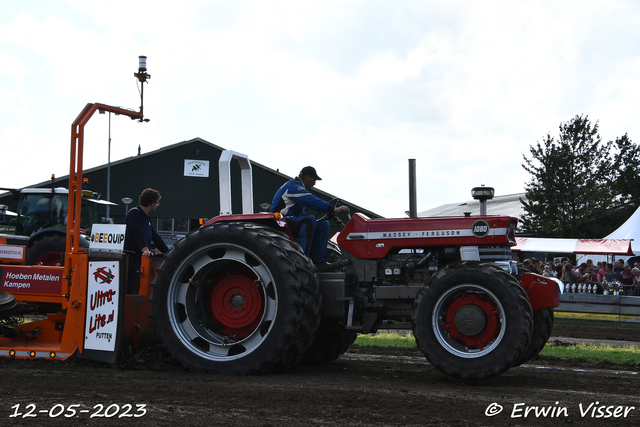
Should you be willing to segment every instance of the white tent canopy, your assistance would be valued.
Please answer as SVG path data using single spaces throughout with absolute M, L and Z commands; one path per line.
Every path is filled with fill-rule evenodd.
M 538 238 L 516 238 L 518 244 L 515 248 L 511 248 L 515 251 L 540 252 L 550 252 L 569 253 L 573 253 L 576 247 L 577 239 Z
M 513 251 L 560 253 L 592 254 L 625 255 L 632 255 L 640 253 L 640 208 L 638 208 L 629 219 L 616 230 L 603 239 L 564 239 L 542 238 L 523 238 L 517 237 L 517 246 L 512 248 Z
M 517 246 L 512 247 L 512 251 L 557 253 L 594 254 L 627 255 L 633 255 L 631 248 L 631 241 L 628 239 L 564 239 L 542 238 L 526 238 L 516 237 Z
M 604 238 L 607 239 L 629 239 L 637 243 L 632 243 L 632 249 L 635 255 L 640 253 L 640 208 L 638 208 L 628 220 L 619 227 L 619 228 L 609 235 Z

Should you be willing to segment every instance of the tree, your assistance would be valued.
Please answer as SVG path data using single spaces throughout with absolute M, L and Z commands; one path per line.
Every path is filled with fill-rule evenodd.
M 628 206 L 635 210 L 640 204 L 640 148 L 629 139 L 627 133 L 625 135 L 615 140 L 615 145 L 617 152 L 615 157 L 614 168 L 616 177 L 615 186 L 615 190 L 619 197 L 618 202 L 623 206 Z
M 521 200 L 524 206 L 523 230 L 539 237 L 569 237 L 573 238 L 602 236 L 607 226 L 605 219 L 609 210 L 616 206 L 617 200 L 613 185 L 616 172 L 611 152 L 612 142 L 603 143 L 598 133 L 598 122 L 592 125 L 587 116 L 577 116 L 568 122 L 559 124 L 560 133 L 557 141 L 548 133 L 541 143 L 530 147 L 531 158 L 524 157 L 523 168 L 532 175 L 531 181 L 525 184 L 525 193 L 527 200 Z M 638 160 L 627 153 L 628 165 Z M 626 147 L 627 139 L 620 138 L 621 147 Z M 617 165 L 625 170 L 627 165 Z

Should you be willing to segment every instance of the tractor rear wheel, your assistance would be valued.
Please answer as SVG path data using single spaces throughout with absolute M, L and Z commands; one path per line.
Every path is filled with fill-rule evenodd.
M 154 281 L 153 304 L 156 327 L 164 344 L 172 355 L 186 367 L 230 374 L 257 374 L 280 368 L 285 368 L 296 362 L 313 338 L 319 317 L 320 296 L 316 278 L 310 263 L 298 246 L 281 233 L 267 227 L 249 223 L 216 223 L 194 231 L 177 243 L 158 269 L 158 275 Z
M 546 308 L 533 311 L 533 330 L 530 342 L 520 358 L 514 365 L 514 367 L 518 366 L 532 359 L 539 354 L 545 346 L 552 332 L 554 321 L 554 312 L 552 308 Z
M 415 301 L 412 315 L 413 331 L 418 346 L 432 365 L 445 374 L 462 379 L 483 379 L 499 375 L 511 367 L 522 355 L 530 340 L 533 325 L 531 308 L 526 294 L 515 278 L 494 265 L 477 262 L 460 262 L 449 265 L 432 276 L 419 292 Z
M 322 297 L 319 286 L 319 281 L 314 271 L 314 266 L 310 259 L 304 255 L 302 248 L 294 241 L 289 240 L 283 233 L 282 245 L 289 255 L 291 261 L 295 264 L 297 275 L 300 280 L 300 288 L 302 292 L 302 314 L 299 321 L 299 327 L 293 344 L 286 353 L 282 360 L 278 363 L 275 369 L 279 371 L 287 369 L 300 361 L 304 354 L 314 341 L 321 319 L 321 314 L 320 310 L 322 303 Z
M 40 264 L 48 266 L 63 265 L 63 254 L 66 249 L 66 236 L 63 234 L 48 234 L 32 243 L 30 247 L 28 247 L 25 262 L 29 265 L 38 265 Z

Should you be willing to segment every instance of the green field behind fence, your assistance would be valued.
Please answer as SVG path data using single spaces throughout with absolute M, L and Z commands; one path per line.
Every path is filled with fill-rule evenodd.
M 561 360 L 588 363 L 596 363 L 631 366 L 640 365 L 640 348 L 631 344 L 626 347 L 614 347 L 610 345 L 586 345 L 582 344 L 570 345 L 562 344 L 557 346 L 552 338 L 538 356 L 543 360 Z M 375 334 L 359 335 L 354 344 L 363 348 L 372 347 L 391 349 L 414 349 L 418 351 L 414 336 L 409 332 L 387 332 L 383 331 Z M 590 328 L 601 332 L 613 326 L 609 322 L 574 319 L 556 319 L 555 323 L 570 327 Z M 626 330 L 630 341 L 635 337 L 640 341 L 640 323 L 624 324 L 616 323 L 616 328 Z

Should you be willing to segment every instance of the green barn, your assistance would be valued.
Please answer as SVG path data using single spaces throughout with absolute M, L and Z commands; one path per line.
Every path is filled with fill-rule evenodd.
M 220 214 L 219 167 L 218 162 L 224 149 L 200 138 L 178 143 L 145 154 L 141 154 L 111 163 L 110 200 L 120 206 L 110 206 L 109 217 L 116 223 L 123 223 L 126 210 L 136 206 L 139 195 L 144 188 L 150 187 L 160 191 L 162 198 L 160 207 L 152 216 L 156 222 L 155 226 L 168 243 L 172 243 L 186 234 L 190 230 L 198 227 L 200 218 L 208 219 Z M 253 212 L 266 211 L 259 205 L 270 202 L 278 188 L 292 177 L 251 161 L 253 188 Z M 84 171 L 83 176 L 89 180 L 85 188 L 101 193 L 103 198 L 107 198 L 107 187 L 108 165 L 103 165 Z M 231 163 L 232 213 L 242 213 L 241 176 L 239 163 L 235 160 Z M 9 193 L 2 193 L 0 197 L 0 204 L 6 205 L 10 211 L 17 211 L 18 200 Z M 343 200 L 352 212 L 361 212 L 374 219 L 379 215 Z M 53 186 L 68 188 L 68 176 L 54 178 Z M 313 195 L 328 201 L 336 196 L 312 188 Z M 52 182 L 48 181 L 29 186 L 38 188 L 51 187 Z M 107 207 L 101 206 L 98 211 L 103 220 L 107 218 Z M 122 201 L 127 198 L 134 200 L 127 206 Z M 333 224 L 333 231 L 340 231 Z

